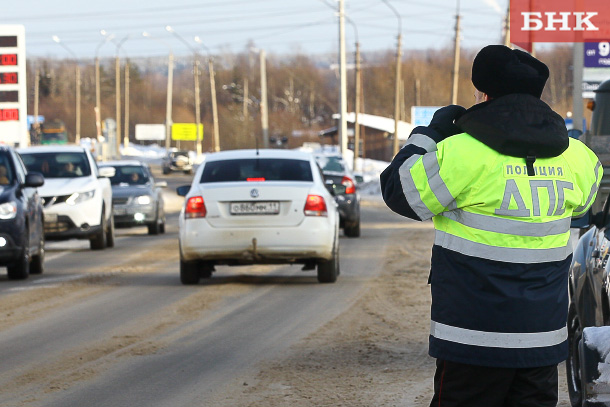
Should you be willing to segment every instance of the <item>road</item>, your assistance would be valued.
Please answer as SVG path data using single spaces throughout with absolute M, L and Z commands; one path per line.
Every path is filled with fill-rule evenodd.
M 45 274 L 22 281 L 10 281 L 0 274 L 0 358 L 3 368 L 0 374 L 0 406 L 157 406 L 203 406 L 237 378 L 254 375 L 261 364 L 271 361 L 349 309 L 367 286 L 383 269 L 385 247 L 391 244 L 398 217 L 377 204 L 362 207 L 362 237 L 357 239 L 340 238 L 341 274 L 336 284 L 318 284 L 314 271 L 301 271 L 299 266 L 218 267 L 212 279 L 195 286 L 181 286 L 178 275 L 177 213 L 169 213 L 166 235 L 148 236 L 145 228 L 117 229 L 116 248 L 96 252 L 88 250 L 88 241 L 53 242 L 48 245 Z M 175 186 L 189 182 L 185 175 L 164 176 L 168 181 L 167 197 L 172 196 Z

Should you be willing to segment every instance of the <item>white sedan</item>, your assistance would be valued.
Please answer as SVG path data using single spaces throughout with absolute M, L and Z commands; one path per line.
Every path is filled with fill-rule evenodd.
M 312 154 L 286 150 L 234 150 L 207 155 L 204 163 L 199 167 L 191 184 L 177 188 L 178 195 L 187 196 L 179 218 L 180 276 L 182 284 L 197 284 L 200 278 L 209 278 L 216 265 L 280 264 L 304 264 L 303 270 L 317 269 L 318 282 L 335 283 L 339 270 L 339 216 L 333 196 L 326 187 L 320 170 Z

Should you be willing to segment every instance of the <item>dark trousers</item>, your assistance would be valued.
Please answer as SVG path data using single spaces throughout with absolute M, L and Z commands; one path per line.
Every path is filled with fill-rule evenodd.
M 437 359 L 434 380 L 434 396 L 429 407 L 552 407 L 556 407 L 558 400 L 558 378 L 557 365 L 532 368 L 499 368 L 478 366 L 456 363 Z

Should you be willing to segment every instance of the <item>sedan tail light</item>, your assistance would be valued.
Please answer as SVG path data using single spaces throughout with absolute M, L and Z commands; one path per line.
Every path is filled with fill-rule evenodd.
M 327 216 L 327 207 L 325 201 L 323 197 L 318 195 L 308 195 L 306 201 L 304 212 L 306 216 Z
M 203 198 L 200 196 L 196 196 L 188 199 L 185 209 L 185 218 L 202 218 L 206 216 L 207 212 Z
M 341 184 L 345 186 L 346 188 L 345 194 L 354 194 L 356 191 L 356 187 L 354 182 L 350 177 L 346 176 L 345 175 L 342 179 Z

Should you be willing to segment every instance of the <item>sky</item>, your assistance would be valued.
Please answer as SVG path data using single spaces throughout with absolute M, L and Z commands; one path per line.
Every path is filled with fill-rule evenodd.
M 99 2 L 84 0 L 19 0 L 4 8 L 0 20 L 0 24 L 20 24 L 25 26 L 27 57 L 79 58 L 83 59 L 115 56 L 120 45 L 121 54 L 132 58 L 167 55 L 170 49 L 176 55 L 188 55 L 195 51 L 216 55 L 223 52 L 238 53 L 245 51 L 249 43 L 271 54 L 295 53 L 314 54 L 336 53 L 338 49 L 338 35 L 337 0 L 170 0 L 106 0 Z M 402 33 L 403 50 L 453 48 L 455 17 L 458 6 L 461 17 L 462 48 L 476 49 L 488 44 L 500 42 L 504 17 L 509 0 L 384 0 L 345 0 L 347 52 L 353 52 L 357 40 L 363 52 L 395 50 L 398 32 Z M 164 29 L 169 25 L 173 28 L 175 35 Z M 198 35 L 203 46 L 193 40 Z M 61 43 L 54 42 L 53 36 L 57 36 Z

